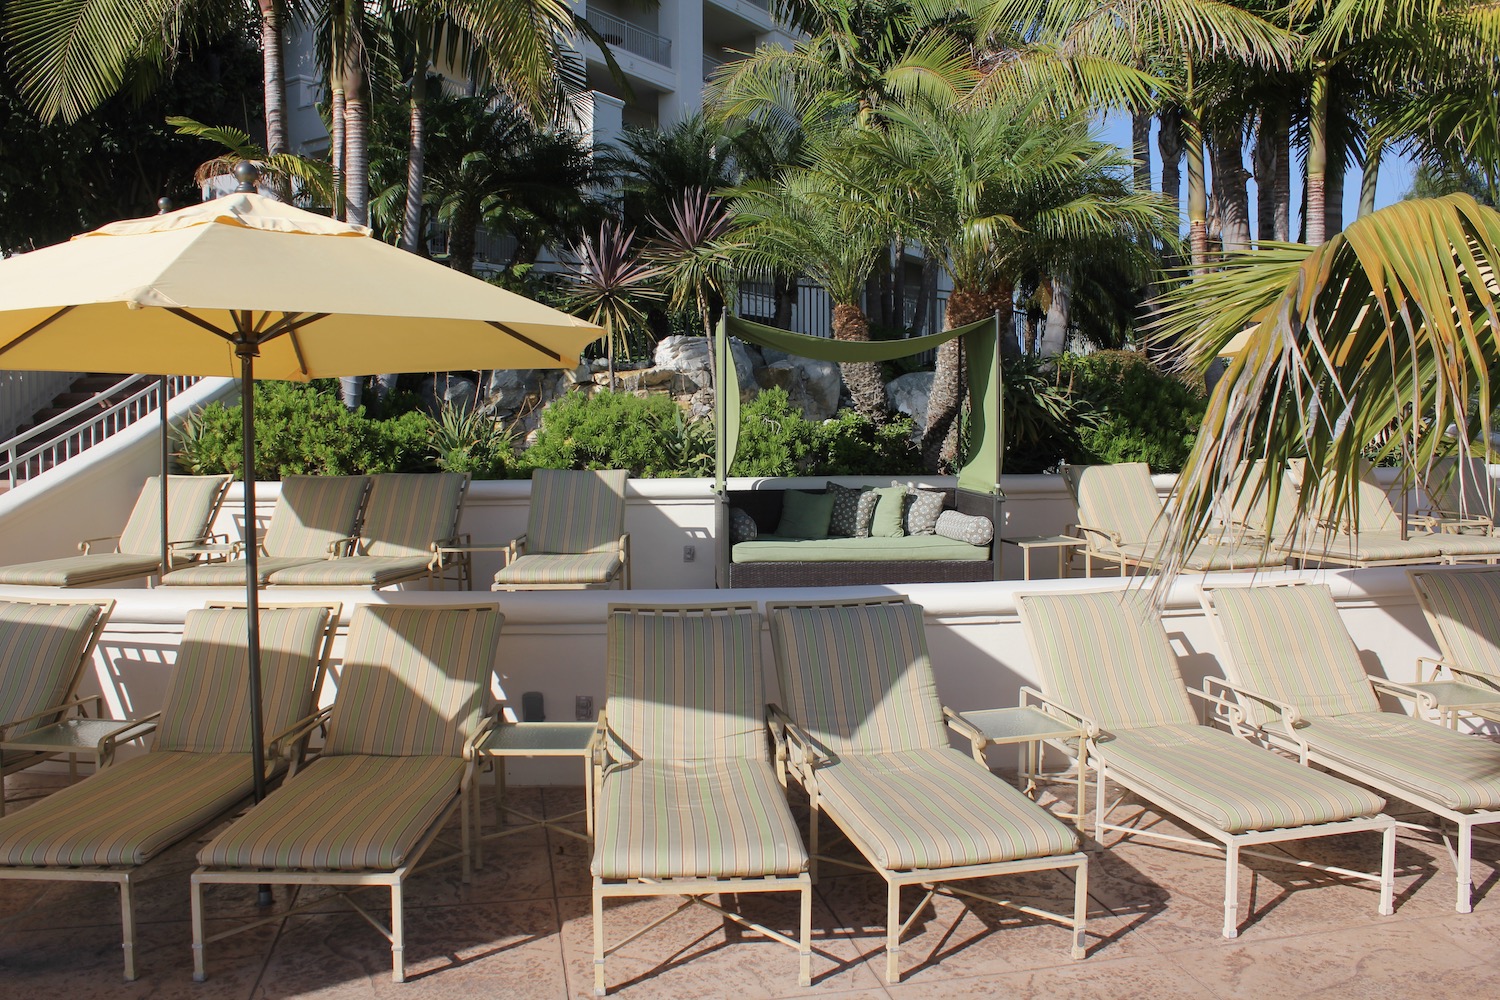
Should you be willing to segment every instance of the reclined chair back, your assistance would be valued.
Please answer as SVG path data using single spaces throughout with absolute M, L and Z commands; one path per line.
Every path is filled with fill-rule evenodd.
M 1407 572 L 1445 660 L 1467 671 L 1487 675 L 1500 683 L 1500 570 L 1491 567 L 1446 570 Z
M 1145 542 L 1153 538 L 1163 507 L 1151 478 L 1149 466 L 1144 463 L 1121 463 L 1112 465 L 1065 466 L 1064 477 L 1077 505 L 1079 524 L 1111 532 L 1124 544 Z
M 5 735 L 12 740 L 56 721 L 57 716 L 28 717 L 71 700 L 115 602 L 111 601 L 45 602 L 41 601 L 0 601 L 0 726 L 11 724 Z
M 281 493 L 262 543 L 263 549 L 269 556 L 299 558 L 329 558 L 331 544 L 355 535 L 370 477 L 362 476 L 329 477 L 319 476 L 289 476 L 282 480 Z
M 538 469 L 533 473 L 526 548 L 527 554 L 579 554 L 615 550 L 624 531 L 626 488 L 629 476 L 628 470 L 583 471 Z
M 458 473 L 431 474 L 384 474 L 373 476 L 365 517 L 360 533 L 363 540 L 363 550 L 358 554 L 376 557 L 395 557 L 431 554 L 433 543 L 452 540 L 456 536 L 463 499 L 469 483 L 469 476 Z
M 168 542 L 196 541 L 206 536 L 231 479 L 229 475 L 203 476 L 173 476 L 168 479 Z M 161 552 L 161 476 L 148 477 L 119 537 L 118 550 L 126 554 L 159 557 Z

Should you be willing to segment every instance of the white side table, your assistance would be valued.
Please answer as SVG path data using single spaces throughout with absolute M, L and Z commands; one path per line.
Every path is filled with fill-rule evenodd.
M 1031 554 L 1033 549 L 1056 549 L 1058 554 L 1058 578 L 1066 579 L 1069 575 L 1070 563 L 1074 550 L 1082 547 L 1086 544 L 1085 540 L 1073 536 L 1063 535 L 1033 536 L 1001 537 L 1002 544 L 1014 545 L 1023 552 L 1023 580 L 1031 580 Z

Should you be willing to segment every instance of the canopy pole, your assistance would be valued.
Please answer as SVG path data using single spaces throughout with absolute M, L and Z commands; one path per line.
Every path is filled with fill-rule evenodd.
M 160 575 L 163 576 L 171 570 L 170 553 L 168 502 L 168 481 L 170 461 L 169 442 L 169 421 L 167 411 L 168 378 L 164 375 L 159 377 L 158 390 L 158 401 L 160 421 L 160 445 L 161 449 L 160 462 L 160 514 L 161 566 Z

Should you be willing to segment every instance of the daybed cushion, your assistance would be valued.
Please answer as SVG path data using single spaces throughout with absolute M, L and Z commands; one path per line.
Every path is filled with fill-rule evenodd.
M 800 539 L 763 535 L 754 541 L 736 544 L 730 549 L 733 563 L 770 562 L 879 562 L 902 561 L 984 561 L 990 558 L 988 548 L 935 535 L 907 536 L 895 541 L 887 537 L 820 539 Z
M 878 538 L 900 537 L 905 535 L 905 512 L 910 498 L 905 488 L 900 485 L 872 490 L 877 498 L 870 534 Z
M 819 539 L 827 537 L 834 504 L 834 497 L 830 494 L 816 494 L 789 489 L 783 496 L 782 516 L 774 533 L 780 536 L 799 538 Z
M 871 487 L 847 487 L 829 481 L 826 492 L 834 498 L 828 534 L 834 537 L 863 537 L 869 535 L 869 525 L 867 520 L 862 522 L 860 517 L 862 496 L 870 491 Z M 873 518 L 874 508 L 871 504 L 865 512 Z

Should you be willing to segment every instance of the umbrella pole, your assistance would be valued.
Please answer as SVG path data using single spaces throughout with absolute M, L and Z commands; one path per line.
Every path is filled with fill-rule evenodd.
M 171 570 L 168 528 L 168 481 L 170 460 L 169 453 L 169 421 L 167 411 L 168 378 L 160 375 L 158 386 L 158 400 L 161 428 L 160 433 L 161 445 L 160 495 L 161 567 L 160 574 L 163 576 Z
M 251 722 L 251 749 L 253 773 L 253 802 L 258 803 L 264 799 L 266 792 L 262 717 L 260 635 L 258 607 L 258 543 L 256 527 L 253 359 L 254 345 L 240 345 L 242 406 L 242 478 L 246 539 L 246 584 L 248 679 Z M 258 891 L 257 906 L 270 906 L 273 901 L 270 885 L 261 884 Z

